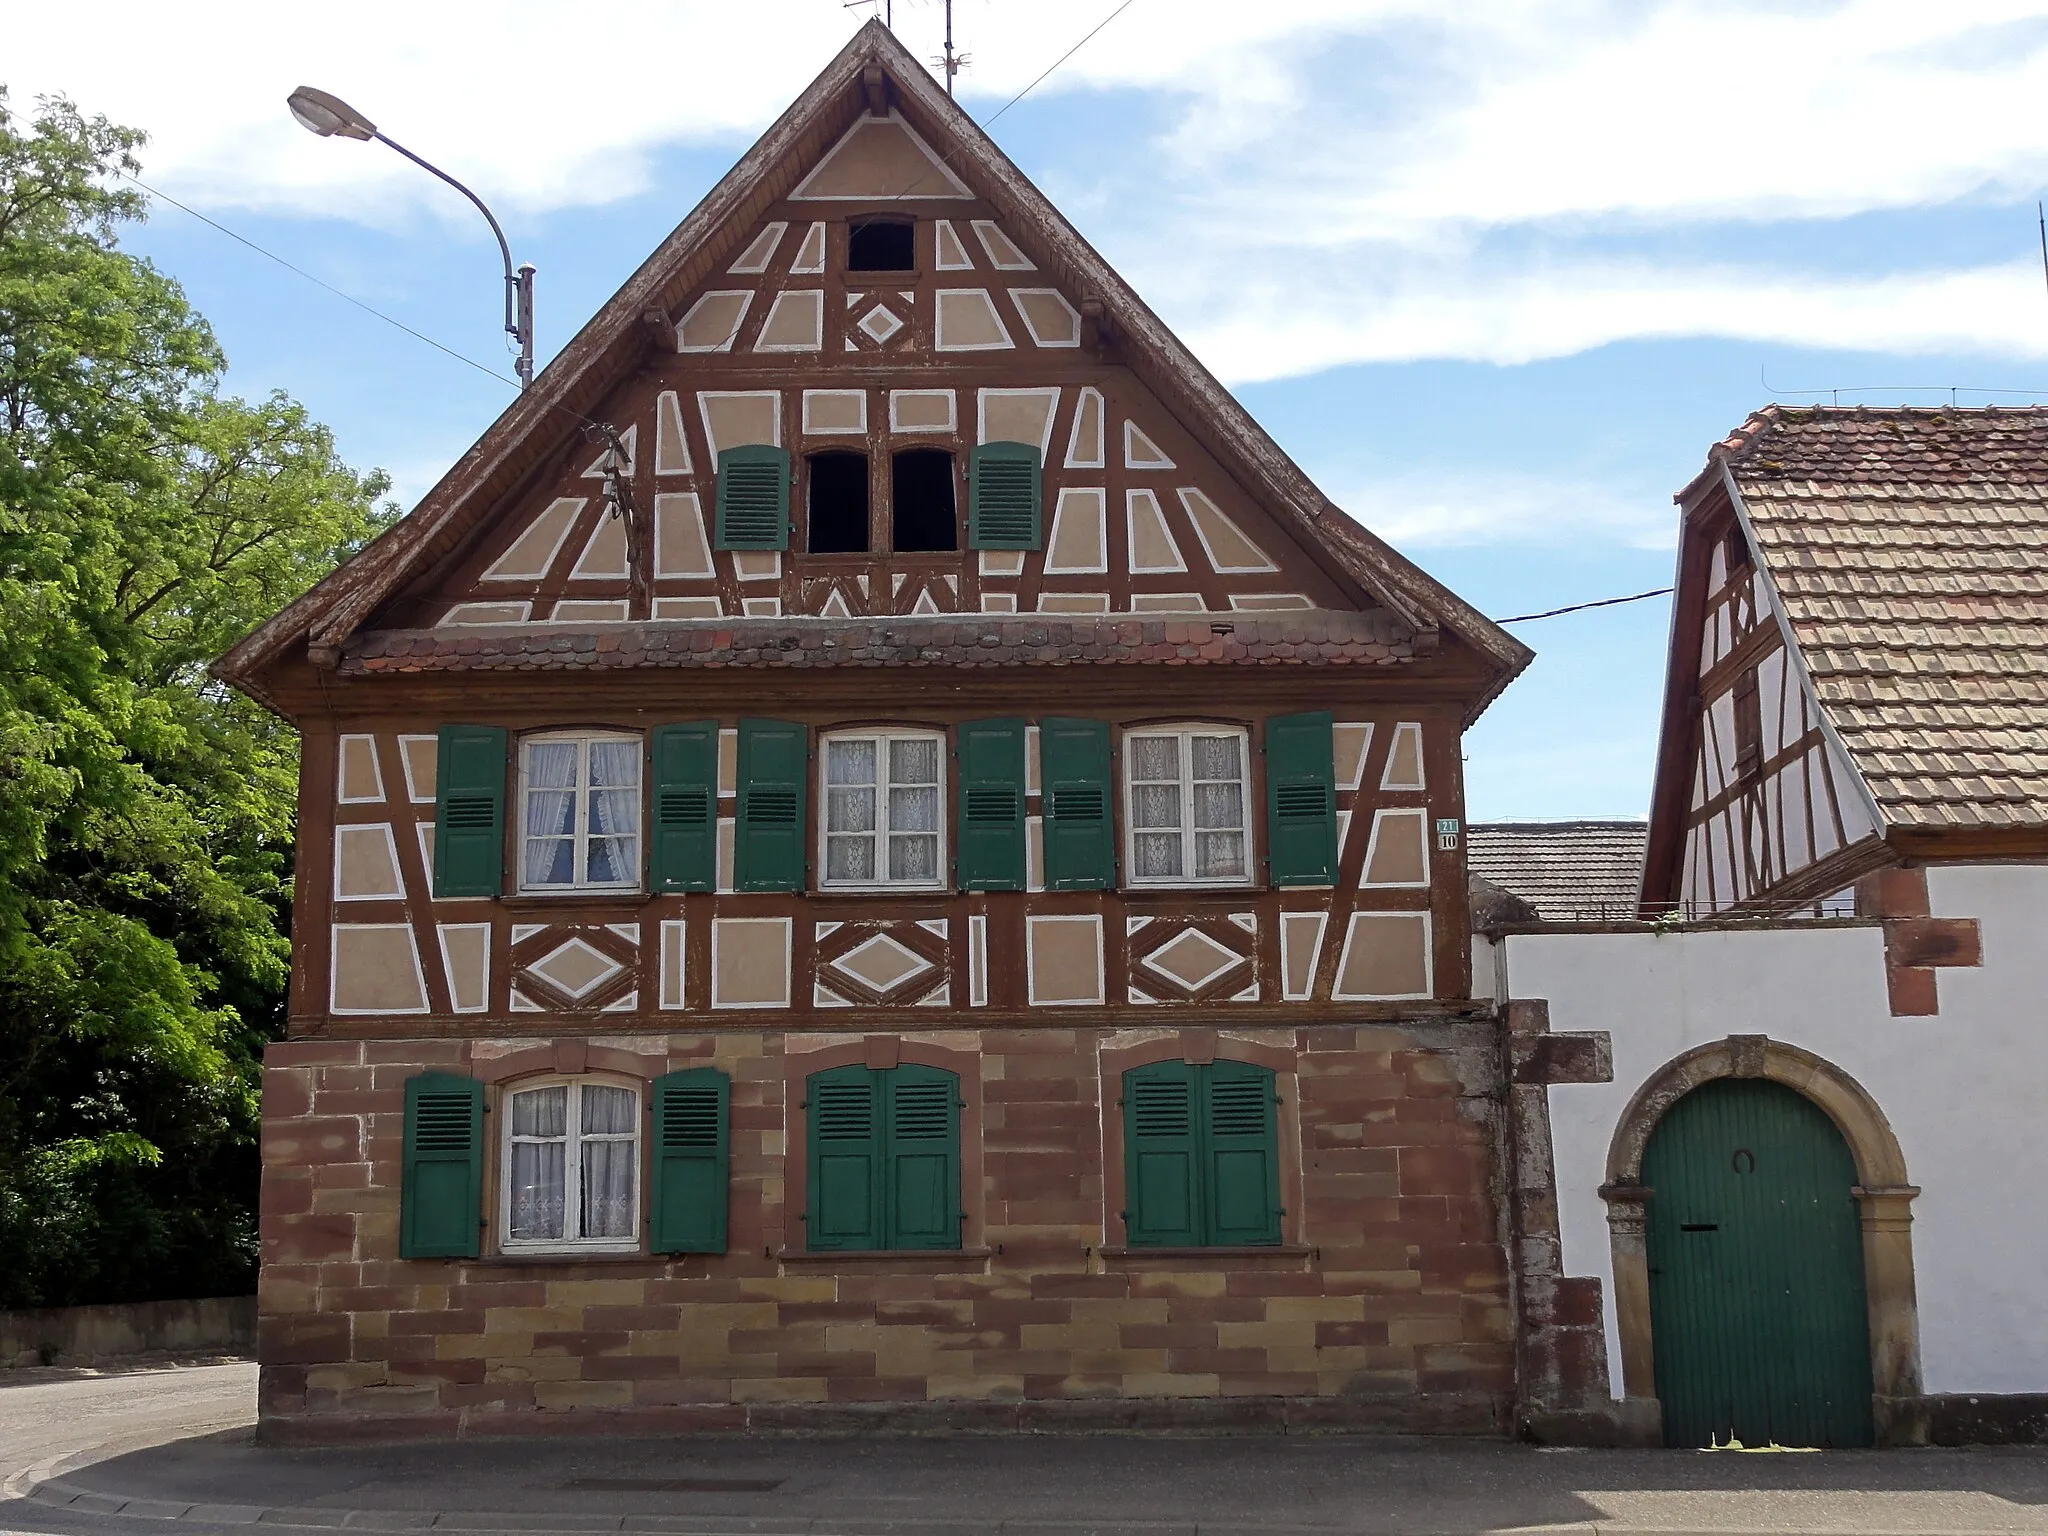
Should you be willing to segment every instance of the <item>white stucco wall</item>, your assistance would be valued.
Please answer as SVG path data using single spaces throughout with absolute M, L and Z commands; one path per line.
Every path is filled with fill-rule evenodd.
M 1618 1117 L 1643 1082 L 1680 1053 L 1733 1034 L 1761 1034 L 1820 1054 L 1862 1085 L 1883 1111 L 1900 1141 L 1910 1181 L 1923 1190 L 1911 1207 L 1924 1388 L 1929 1393 L 2048 1392 L 2048 1212 L 2039 1169 L 2048 1152 L 2048 867 L 1976 865 L 1928 870 L 1931 914 L 1979 919 L 1984 965 L 1938 970 L 1939 1016 L 1893 1018 L 1887 1005 L 1881 929 L 1873 925 L 1705 932 L 1512 935 L 1505 940 L 1507 997 L 1548 999 L 1553 1031 L 1610 1031 L 1616 1076 L 1611 1084 L 1555 1086 L 1551 1106 L 1565 1273 L 1603 1279 L 1612 1390 L 1621 1392 L 1606 1208 L 1597 1194 Z

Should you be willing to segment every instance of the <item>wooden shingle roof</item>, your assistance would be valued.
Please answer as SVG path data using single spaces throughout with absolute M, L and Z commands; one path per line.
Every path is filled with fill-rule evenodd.
M 1917 831 L 2048 827 L 2048 408 L 1925 409 L 1772 407 L 1757 413 L 1715 451 L 1736 490 L 1822 704 L 1889 826 Z
M 1529 904 L 1544 921 L 1626 920 L 1637 915 L 1648 824 L 1643 821 L 1572 820 L 1474 823 L 1468 827 L 1467 871 Z

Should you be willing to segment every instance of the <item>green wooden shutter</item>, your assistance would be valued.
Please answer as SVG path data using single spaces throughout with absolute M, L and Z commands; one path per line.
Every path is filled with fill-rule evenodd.
M 729 1077 L 714 1067 L 698 1067 L 666 1074 L 654 1080 L 652 1105 L 653 1141 L 651 1162 L 650 1247 L 654 1253 L 724 1253 L 727 1249 L 729 1166 Z
M 958 882 L 960 889 L 1017 891 L 1025 888 L 1026 725 L 1022 719 L 992 719 L 963 722 L 958 732 Z
M 1042 467 L 1038 447 L 1014 442 L 993 442 L 980 445 L 971 452 L 969 471 L 969 548 L 1035 550 L 1042 547 Z
M 719 729 L 715 721 L 657 726 L 650 735 L 652 806 L 649 864 L 651 888 L 657 892 L 710 891 L 715 888 L 717 827 L 716 810 Z
M 1052 890 L 1107 889 L 1115 881 L 1109 729 L 1103 721 L 1050 717 L 1040 721 L 1041 774 L 1044 810 L 1043 835 L 1046 886 Z
M 1182 1062 L 1167 1061 L 1130 1069 L 1122 1075 L 1122 1097 L 1126 1176 L 1124 1223 L 1127 1243 L 1133 1246 L 1193 1246 L 1202 1242 L 1201 1170 L 1197 1131 L 1196 1068 Z
M 1200 1069 L 1199 1100 L 1203 1167 L 1205 1242 L 1218 1245 L 1277 1244 L 1280 1240 L 1279 1178 L 1274 1074 L 1268 1069 L 1240 1061 L 1220 1060 Z
M 748 718 L 740 720 L 737 757 L 738 803 L 735 849 L 735 886 L 741 892 L 802 890 L 805 877 L 805 806 L 808 771 L 808 729 L 801 724 Z
M 401 1199 L 400 1257 L 405 1258 L 478 1257 L 480 1249 L 482 1189 L 483 1089 L 474 1078 L 429 1071 L 406 1080 Z
M 719 450 L 716 467 L 716 547 L 723 550 L 783 550 L 788 548 L 791 459 L 787 449 L 766 445 L 743 445 Z
M 883 1246 L 883 1142 L 877 1074 L 857 1065 L 824 1070 L 807 1078 L 805 1096 L 807 1116 L 807 1184 L 806 1247 L 812 1251 L 877 1249 Z
M 502 890 L 505 828 L 504 806 L 508 771 L 508 735 L 501 727 L 444 724 L 439 731 L 437 757 L 437 794 L 433 884 L 435 898 L 498 896 Z
M 1333 719 L 1331 712 L 1319 711 L 1270 718 L 1265 725 L 1267 805 L 1267 854 L 1272 885 L 1335 885 L 1338 861 Z
M 905 1249 L 952 1249 L 961 1247 L 959 1144 L 959 1080 L 951 1071 L 907 1063 L 877 1075 L 885 1080 L 888 1135 L 884 1153 L 885 1247 Z

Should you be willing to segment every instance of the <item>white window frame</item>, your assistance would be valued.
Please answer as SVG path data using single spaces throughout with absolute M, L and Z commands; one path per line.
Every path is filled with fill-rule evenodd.
M 948 814 L 947 787 L 948 736 L 944 731 L 930 729 L 882 727 L 839 730 L 823 733 L 817 760 L 818 803 L 816 861 L 820 889 L 836 891 L 929 891 L 949 889 L 947 833 Z M 879 873 L 887 868 L 888 836 L 888 744 L 899 739 L 936 742 L 936 781 L 934 787 L 937 800 L 935 876 L 928 880 L 891 879 Z M 875 840 L 877 877 L 866 881 L 829 878 L 830 796 L 830 754 L 832 742 L 868 740 L 876 743 L 876 827 L 871 835 Z
M 519 737 L 519 791 L 516 804 L 515 853 L 518 887 L 521 895 L 553 895 L 630 892 L 641 890 L 647 850 L 646 799 L 647 770 L 644 738 L 637 733 L 618 731 L 547 731 Z M 577 782 L 574 788 L 576 807 L 572 827 L 574 881 L 563 884 L 537 884 L 527 881 L 527 806 L 532 787 L 530 780 L 531 749 L 538 745 L 572 743 L 578 748 Z M 629 743 L 634 747 L 639 779 L 634 788 L 635 819 L 632 878 L 619 882 L 593 882 L 587 879 L 589 834 L 588 815 L 590 745 L 599 742 Z
M 563 1253 L 634 1254 L 641 1250 L 642 1211 L 647 1197 L 645 1140 L 647 1085 L 607 1075 L 529 1077 L 504 1086 L 496 1108 L 501 1123 L 497 1164 L 499 1250 L 508 1253 Z M 584 1135 L 581 1131 L 581 1091 L 584 1085 L 624 1090 L 633 1094 L 631 1143 L 633 1147 L 634 1190 L 632 1228 L 630 1237 L 519 1239 L 512 1238 L 512 1149 L 515 1139 L 512 1100 L 518 1094 L 558 1087 L 565 1088 L 564 1233 L 573 1232 L 580 1224 Z M 603 1136 L 609 1140 L 626 1140 L 624 1136 Z
M 1124 852 L 1125 885 L 1132 887 L 1159 888 L 1237 888 L 1253 886 L 1256 854 L 1253 839 L 1252 779 L 1249 731 L 1243 727 L 1212 723 L 1131 727 L 1123 732 L 1121 799 L 1125 831 Z M 1195 850 L 1193 754 L 1190 739 L 1199 736 L 1234 736 L 1239 744 L 1242 819 L 1238 830 L 1243 839 L 1244 873 L 1236 876 L 1200 877 L 1190 874 L 1167 876 L 1138 875 L 1136 809 L 1135 745 L 1138 739 L 1172 737 L 1179 742 L 1182 866 L 1187 872 L 1195 869 Z M 1143 829 L 1151 836 L 1165 829 Z M 1210 827 L 1209 832 L 1230 830 Z

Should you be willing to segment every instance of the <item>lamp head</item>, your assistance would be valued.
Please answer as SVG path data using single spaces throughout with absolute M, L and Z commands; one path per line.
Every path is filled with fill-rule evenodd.
M 376 136 L 376 125 L 333 94 L 308 86 L 301 86 L 288 97 L 288 105 L 294 118 L 305 128 L 320 136 L 337 136 L 366 141 Z

